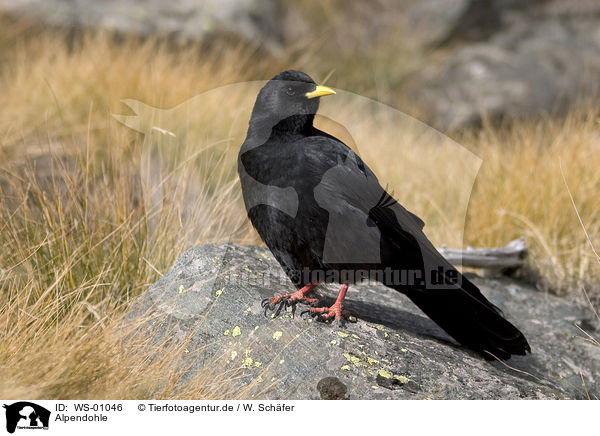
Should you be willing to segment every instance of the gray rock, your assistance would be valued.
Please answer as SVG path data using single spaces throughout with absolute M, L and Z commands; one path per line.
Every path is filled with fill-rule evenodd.
M 249 42 L 259 41 L 267 48 L 278 49 L 281 42 L 278 9 L 274 0 L 204 0 L 200 2 L 195 0 L 171 0 L 167 2 L 160 0 L 27 0 L 0 0 L 0 10 L 15 15 L 41 19 L 46 25 L 79 29 L 85 28 L 100 29 L 108 29 L 128 34 L 169 36 L 176 40 L 195 40 L 202 37 L 222 35 L 234 35 Z
M 501 12 L 506 6 L 506 0 L 488 0 L 484 1 L 474 0 L 420 0 L 410 3 L 406 10 L 404 26 L 407 30 L 406 37 L 411 39 L 413 44 L 424 46 L 440 46 L 457 39 L 465 41 L 472 40 L 479 40 L 489 36 L 501 26 Z
M 408 93 L 421 104 L 433 125 L 441 130 L 478 125 L 484 116 L 493 120 L 498 118 L 561 112 L 583 96 L 589 97 L 598 93 L 598 80 L 600 76 L 600 14 L 576 14 L 573 9 L 549 9 L 555 3 L 549 3 L 548 9 L 536 8 L 504 15 L 502 28 L 481 42 L 459 46 L 443 59 L 432 58 L 407 84 Z
M 442 398 L 451 399 L 557 399 L 598 397 L 600 393 L 600 348 L 582 339 L 583 334 L 573 325 L 579 322 L 589 329 L 599 327 L 588 310 L 573 301 L 552 296 L 506 278 L 488 279 L 475 278 L 483 293 L 502 309 L 525 333 L 533 351 L 529 356 L 512 358 L 507 364 L 486 361 L 474 353 L 456 344 L 405 297 L 378 284 L 361 284 L 350 287 L 346 306 L 357 318 L 356 322 L 340 326 L 309 320 L 299 315 L 303 306 L 298 307 L 295 316 L 286 311 L 276 318 L 264 317 L 260 300 L 292 289 L 291 285 L 266 248 L 223 243 L 219 246 L 207 245 L 190 249 L 182 254 L 170 271 L 150 288 L 138 301 L 128 317 L 129 321 L 142 320 L 138 332 L 159 341 L 165 338 L 176 343 L 186 342 L 188 353 L 182 356 L 191 376 L 205 365 L 235 372 L 238 387 L 249 386 L 247 396 L 265 399 L 316 399 L 323 398 L 378 399 Z M 327 286 L 317 291 L 322 303 L 332 304 L 337 288 Z

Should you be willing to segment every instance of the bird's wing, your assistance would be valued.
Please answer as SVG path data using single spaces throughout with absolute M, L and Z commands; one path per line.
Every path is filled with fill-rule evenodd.
M 418 250 L 418 243 L 415 237 L 425 236 L 422 232 L 424 224 L 418 217 L 403 207 L 388 194 L 368 166 L 350 149 L 342 143 L 331 137 L 309 137 L 298 142 L 298 146 L 306 157 L 305 164 L 309 173 L 322 175 L 319 183 L 314 189 L 314 197 L 318 206 L 329 211 L 329 220 L 326 231 L 323 258 L 325 264 L 367 264 L 380 263 L 382 259 L 380 245 L 382 234 L 380 226 L 373 221 L 379 210 L 391 210 L 393 214 L 382 214 L 381 220 L 388 220 L 384 226 L 394 230 L 395 237 L 406 239 L 401 244 L 404 248 L 411 244 Z
M 351 150 L 338 141 L 328 138 L 315 139 L 309 138 L 301 141 L 311 148 L 303 150 L 309 167 L 321 166 L 322 177 L 320 183 L 314 188 L 314 197 L 318 205 L 329 212 L 329 220 L 325 235 L 323 258 L 324 264 L 380 264 L 384 267 L 422 269 L 425 282 L 423 288 L 431 289 L 435 287 L 432 281 L 434 271 L 441 269 L 445 274 L 451 272 L 463 279 L 456 270 L 438 251 L 429 240 L 423 231 L 424 223 L 420 218 L 406 209 L 381 186 L 376 176 L 364 162 Z M 481 293 L 470 292 L 477 299 L 483 301 Z M 451 288 L 461 287 L 452 285 Z

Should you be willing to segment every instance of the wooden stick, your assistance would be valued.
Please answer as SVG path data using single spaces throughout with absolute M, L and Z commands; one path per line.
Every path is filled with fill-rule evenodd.
M 519 267 L 523 265 L 527 254 L 527 247 L 524 238 L 519 238 L 500 248 L 482 248 L 476 249 L 469 247 L 464 250 L 451 249 L 444 246 L 438 250 L 448 261 L 454 265 L 461 265 L 467 267 L 481 268 L 491 270 L 500 270 Z

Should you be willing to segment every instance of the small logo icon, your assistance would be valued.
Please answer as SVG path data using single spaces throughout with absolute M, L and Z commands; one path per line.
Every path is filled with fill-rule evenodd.
M 6 428 L 9 433 L 14 433 L 16 429 L 48 429 L 50 416 L 51 412 L 43 407 L 31 402 L 22 401 L 7 405 L 2 406 L 6 409 Z

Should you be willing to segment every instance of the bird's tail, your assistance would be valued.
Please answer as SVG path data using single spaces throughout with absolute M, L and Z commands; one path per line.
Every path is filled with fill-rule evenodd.
M 369 219 L 376 224 L 381 234 L 381 247 L 382 265 L 395 266 L 399 270 L 407 269 L 419 271 L 424 282 L 413 288 L 391 284 L 387 285 L 406 294 L 420 309 L 456 340 L 463 345 L 480 352 L 487 358 L 493 358 L 488 352 L 501 359 L 506 359 L 515 354 L 525 355 L 530 348 L 524 335 L 512 324 L 504 318 L 500 310 L 485 298 L 478 288 L 451 265 L 430 242 L 422 231 L 423 223 L 420 219 L 405 209 L 389 194 L 385 193 L 377 204 L 369 211 Z M 442 288 L 432 283 L 434 271 L 439 273 L 443 279 L 458 278 L 458 280 L 443 280 L 444 284 Z
M 523 333 L 503 317 L 501 311 L 484 297 L 476 286 L 463 276 L 460 288 L 443 289 L 401 290 L 428 316 L 434 321 L 459 343 L 481 353 L 488 359 L 495 357 L 502 359 L 508 359 L 513 354 L 524 355 L 530 351 L 530 347 Z

